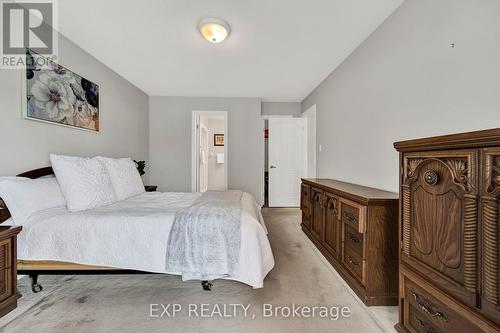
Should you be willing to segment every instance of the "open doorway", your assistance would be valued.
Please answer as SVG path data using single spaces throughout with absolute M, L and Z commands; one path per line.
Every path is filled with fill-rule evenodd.
M 227 190 L 228 186 L 227 180 L 228 160 L 227 149 L 228 143 L 227 132 L 227 112 L 223 111 L 192 111 L 192 192 L 221 191 Z

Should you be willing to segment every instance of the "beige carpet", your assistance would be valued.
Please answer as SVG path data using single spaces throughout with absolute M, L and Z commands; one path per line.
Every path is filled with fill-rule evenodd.
M 211 292 L 202 291 L 199 282 L 181 282 L 179 277 L 163 275 L 74 276 L 41 276 L 40 282 L 45 289 L 37 295 L 30 292 L 28 278 L 21 279 L 19 288 L 23 296 L 19 301 L 19 308 L 0 320 L 2 332 L 234 332 L 383 332 L 378 321 L 374 320 L 373 313 L 369 311 L 355 298 L 302 234 L 299 227 L 299 211 L 295 209 L 268 209 L 263 212 L 269 231 L 269 236 L 277 265 L 266 279 L 264 288 L 256 290 L 239 283 L 228 281 L 216 281 Z M 262 304 L 271 304 L 275 306 L 334 306 L 350 308 L 350 317 L 333 320 L 318 317 L 310 318 L 263 318 Z M 229 304 L 251 304 L 246 318 L 241 310 L 237 312 L 238 317 L 226 318 L 195 318 L 195 311 L 189 317 L 188 306 L 191 302 L 198 307 L 197 313 L 201 314 L 201 304 L 207 303 L 211 313 L 217 303 L 221 310 L 225 303 L 230 310 Z M 175 317 L 150 318 L 150 306 L 152 304 L 181 304 L 182 309 Z

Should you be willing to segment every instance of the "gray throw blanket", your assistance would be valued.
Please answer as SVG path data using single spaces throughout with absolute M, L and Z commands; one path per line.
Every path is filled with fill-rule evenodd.
M 211 192 L 205 193 L 189 207 L 177 213 L 170 233 L 167 251 L 166 270 L 170 272 L 182 273 L 182 280 L 212 280 L 225 277 L 232 276 L 237 272 L 238 268 L 241 238 L 241 191 Z

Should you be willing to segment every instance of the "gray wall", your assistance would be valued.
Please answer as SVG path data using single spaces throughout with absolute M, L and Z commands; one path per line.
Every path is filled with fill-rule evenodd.
M 191 97 L 150 97 L 150 150 L 151 168 L 150 177 L 151 183 L 159 185 L 159 191 L 191 191 L 191 127 L 192 111 L 228 111 L 228 132 L 226 136 L 229 151 L 226 160 L 228 164 L 228 189 L 239 189 L 252 193 L 260 203 L 263 199 L 263 168 L 264 164 L 263 137 L 263 123 L 261 115 L 261 100 L 257 98 L 213 98 Z
M 336 70 L 302 102 L 302 111 L 313 104 L 317 104 L 317 143 L 322 145 L 323 151 L 318 153 L 317 176 L 334 178 L 370 186 L 396 191 L 398 187 L 398 156 L 392 145 L 394 141 L 450 133 L 500 127 L 500 0 L 408 0 Z M 450 43 L 456 43 L 455 49 L 450 47 Z
M 301 113 L 301 102 L 262 102 L 262 115 L 290 115 L 298 117 Z
M 49 154 L 54 153 L 87 156 L 100 155 L 113 156 L 129 156 L 135 159 L 149 160 L 149 130 L 148 125 L 149 97 L 137 88 L 104 65 L 63 36 L 59 38 L 59 62 L 84 77 L 98 84 L 100 88 L 100 124 L 101 130 L 99 134 L 23 119 L 21 105 L 21 72 L 17 70 L 0 70 L 0 154 L 1 158 L 0 175 L 14 175 L 24 171 L 49 165 Z

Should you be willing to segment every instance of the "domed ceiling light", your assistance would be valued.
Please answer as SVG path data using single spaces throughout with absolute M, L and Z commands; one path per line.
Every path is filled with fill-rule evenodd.
M 223 41 L 227 38 L 230 33 L 230 27 L 228 23 L 221 19 L 215 18 L 206 18 L 199 22 L 198 28 L 203 37 L 208 41 L 212 43 L 219 43 Z

